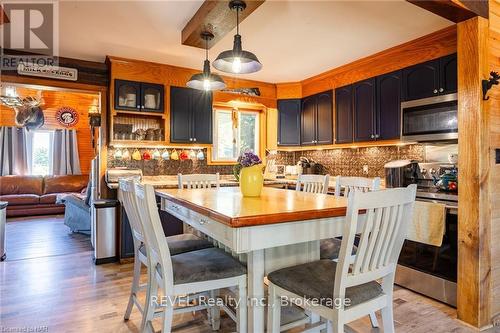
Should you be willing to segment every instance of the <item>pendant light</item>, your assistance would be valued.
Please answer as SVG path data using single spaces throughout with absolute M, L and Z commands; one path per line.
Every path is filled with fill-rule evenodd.
M 214 38 L 213 34 L 209 32 L 202 32 L 201 37 L 205 42 L 206 59 L 205 59 L 202 73 L 198 73 L 193 75 L 187 83 L 187 87 L 193 88 L 199 90 L 211 91 L 225 89 L 226 85 L 222 78 L 216 74 L 212 74 L 210 68 L 210 62 L 208 59 L 208 41 Z
M 246 3 L 241 0 L 232 0 L 228 3 L 231 10 L 236 10 L 237 26 L 237 32 L 235 36 L 234 35 L 233 49 L 221 52 L 213 63 L 214 67 L 219 70 L 225 72 L 237 74 L 253 73 L 258 71 L 262 68 L 262 64 L 259 61 L 256 55 L 248 51 L 242 49 L 241 35 L 239 33 L 239 12 L 244 10 L 246 7 Z

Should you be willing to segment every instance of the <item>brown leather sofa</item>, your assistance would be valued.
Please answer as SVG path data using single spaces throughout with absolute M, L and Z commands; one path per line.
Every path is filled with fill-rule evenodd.
M 7 212 L 7 217 L 18 216 L 30 216 L 35 215 L 58 214 L 64 213 L 65 205 L 56 203 L 57 194 L 68 193 L 81 193 L 87 186 L 89 179 L 88 175 L 65 175 L 63 176 L 0 176 L 0 201 L 8 201 Z

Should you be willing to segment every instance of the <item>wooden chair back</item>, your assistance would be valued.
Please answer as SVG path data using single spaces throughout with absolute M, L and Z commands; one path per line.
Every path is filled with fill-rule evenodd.
M 140 246 L 144 241 L 144 233 L 142 227 L 141 220 L 140 222 L 141 217 L 136 203 L 134 190 L 136 181 L 137 183 L 138 181 L 133 179 L 121 178 L 119 181 L 119 197 L 123 205 L 129 221 L 135 246 Z
M 184 188 L 189 189 L 199 189 L 203 188 L 204 189 L 214 187 L 219 188 L 220 184 L 220 177 L 219 172 L 215 174 L 190 174 L 188 175 L 178 174 L 178 186 L 180 190 Z
M 348 177 L 338 176 L 336 182 L 335 195 L 338 196 L 342 195 L 342 188 L 344 188 L 343 196 L 348 197 L 352 191 L 357 191 L 365 192 L 372 191 L 378 191 L 380 188 L 380 177 L 371 178 L 359 177 Z
M 354 191 L 349 197 L 348 202 L 347 213 L 339 259 L 336 270 L 334 290 L 334 298 L 344 299 L 346 288 L 385 278 L 389 276 L 393 279 L 398 259 L 406 234 L 408 225 L 412 220 L 413 210 L 416 194 L 416 185 L 412 184 L 406 188 L 399 188 L 373 192 L 366 192 Z M 355 236 L 358 232 L 360 238 L 354 262 L 350 259 L 353 249 Z M 357 229 L 359 220 L 364 221 L 360 233 Z
M 296 187 L 296 191 L 301 191 L 311 193 L 322 193 L 326 194 L 328 192 L 329 182 L 329 175 L 322 175 L 300 174 L 297 180 Z
M 168 245 L 159 216 L 154 189 L 152 185 L 143 184 L 135 184 L 135 198 L 140 215 L 145 238 L 145 244 L 149 267 L 152 269 L 152 274 L 157 274 L 155 268 L 159 270 L 165 285 L 166 285 L 165 296 L 172 296 L 168 293 L 173 293 L 173 273 L 171 257 Z

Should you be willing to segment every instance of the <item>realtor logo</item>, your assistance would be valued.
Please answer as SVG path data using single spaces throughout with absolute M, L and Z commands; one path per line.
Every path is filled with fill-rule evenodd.
M 40 61 L 39 65 L 54 65 L 54 57 L 58 55 L 58 5 L 57 1 L 52 1 L 38 1 L 34 2 L 22 1 L 8 2 L 10 1 L 2 1 L 2 8 L 9 21 L 2 24 L 2 50 L 5 50 L 2 55 L 2 68 L 17 68 L 18 63 L 26 61 L 20 54 L 37 54 Z M 15 57 L 6 50 L 12 50 L 18 54 Z

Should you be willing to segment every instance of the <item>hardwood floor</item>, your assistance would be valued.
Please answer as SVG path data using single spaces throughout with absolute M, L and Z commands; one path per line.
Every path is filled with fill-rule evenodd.
M 123 321 L 123 315 L 127 303 L 132 274 L 132 264 L 108 264 L 97 266 L 92 263 L 90 242 L 86 236 L 70 234 L 68 229 L 63 225 L 60 217 L 9 220 L 6 231 L 7 239 L 7 261 L 0 263 L 0 330 L 38 327 L 47 332 L 137 332 L 140 319 L 138 311 L 134 310 L 128 323 Z M 397 332 L 427 333 L 436 332 L 476 332 L 455 319 L 456 313 L 454 309 L 402 288 L 395 288 L 394 311 Z M 185 333 L 205 333 L 212 332 L 204 313 L 198 312 L 194 315 L 190 313 L 174 316 L 174 332 Z M 383 332 L 378 329 L 372 329 L 367 317 L 346 326 L 346 333 L 374 332 Z M 227 316 L 223 318 L 220 332 L 235 332 L 235 326 Z

